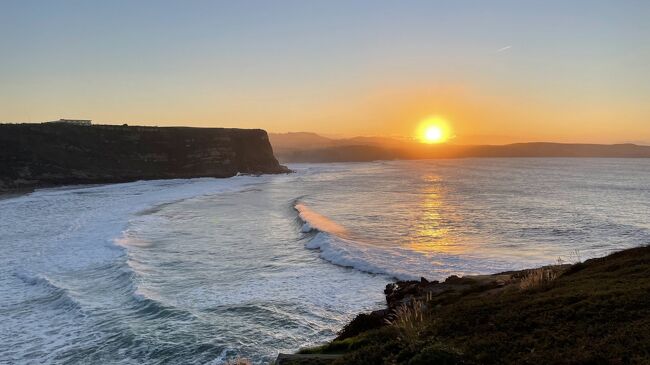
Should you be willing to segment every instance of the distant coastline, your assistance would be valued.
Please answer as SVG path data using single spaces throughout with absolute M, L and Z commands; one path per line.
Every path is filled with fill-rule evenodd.
M 517 143 L 502 145 L 465 145 L 443 144 L 425 144 L 388 138 L 361 137 L 349 139 L 331 139 L 311 133 L 290 133 L 286 134 L 269 134 L 270 139 L 277 157 L 283 163 L 318 162 L 363 162 L 381 160 L 405 160 L 428 159 L 521 157 L 538 157 L 559 158 L 564 157 L 587 158 L 650 158 L 650 146 L 631 144 L 589 144 L 542 142 Z

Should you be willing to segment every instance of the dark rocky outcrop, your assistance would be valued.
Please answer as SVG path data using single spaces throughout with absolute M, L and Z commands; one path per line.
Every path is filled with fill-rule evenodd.
M 251 130 L 215 128 L 163 127 L 120 126 L 104 125 L 83 126 L 64 124 L 0 124 L 0 190 L 20 189 L 69 184 L 105 183 L 152 179 L 205 177 L 230 177 L 239 173 L 254 174 L 289 172 L 287 168 L 280 165 L 275 158 L 266 131 L 257 129 Z

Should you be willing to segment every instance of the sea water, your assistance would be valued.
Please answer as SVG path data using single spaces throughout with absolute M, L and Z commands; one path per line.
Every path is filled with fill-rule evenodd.
M 289 352 L 332 339 L 340 328 L 357 313 L 383 307 L 383 286 L 396 279 L 443 279 L 447 276 L 490 273 L 556 263 L 579 261 L 629 247 L 650 244 L 650 159 L 522 159 L 476 159 L 292 165 L 293 174 L 255 177 L 242 175 L 234 178 L 145 181 L 122 184 L 45 189 L 26 195 L 0 200 L 0 363 L 220 364 L 239 355 L 260 364 L 270 361 L 279 352 Z

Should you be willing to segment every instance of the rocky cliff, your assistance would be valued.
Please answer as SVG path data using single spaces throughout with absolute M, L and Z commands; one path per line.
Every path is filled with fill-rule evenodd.
M 41 187 L 68 184 L 122 182 L 146 179 L 185 178 L 198 177 L 230 177 L 240 173 L 260 174 L 265 173 L 281 173 L 289 171 L 279 164 L 275 157 L 266 132 L 258 129 L 254 130 L 211 128 L 117 126 L 107 125 L 81 126 L 62 124 L 0 124 L 0 190 Z

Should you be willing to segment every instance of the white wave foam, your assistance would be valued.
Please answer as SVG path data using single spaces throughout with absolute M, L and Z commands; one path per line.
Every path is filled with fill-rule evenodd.
M 347 233 L 346 229 L 342 226 L 326 217 L 312 210 L 304 204 L 298 202 L 295 207 L 299 214 L 300 219 L 304 222 L 301 231 L 305 233 L 315 230 L 340 235 L 346 235 Z
M 412 261 L 413 252 L 398 252 L 404 250 L 392 250 L 350 238 L 347 230 L 337 223 L 311 209 L 303 203 L 297 203 L 294 208 L 299 212 L 299 217 L 303 222 L 301 233 L 318 232 L 304 246 L 309 249 L 320 249 L 320 257 L 336 265 L 353 268 L 368 273 L 385 275 L 403 280 L 414 280 L 420 278 L 410 270 L 399 268 L 405 263 Z M 387 264 L 391 261 L 398 265 Z
M 340 266 L 349 267 L 368 273 L 385 275 L 397 278 L 401 280 L 414 280 L 420 277 L 406 270 L 401 270 L 398 266 L 382 264 L 382 262 L 395 259 L 395 253 L 361 242 L 343 238 L 323 232 L 319 232 L 304 246 L 309 249 L 320 249 L 320 257 L 332 263 Z
M 119 270 L 139 274 L 128 263 L 128 251 L 136 249 L 146 249 L 149 243 L 138 240 L 129 226 L 131 220 L 143 220 L 147 217 L 138 213 L 166 203 L 202 196 L 239 191 L 256 184 L 267 182 L 270 177 L 241 176 L 227 179 L 208 178 L 146 181 L 96 186 L 79 186 L 37 190 L 30 194 L 0 201 L 0 246 L 4 249 L 0 256 L 0 302 L 10 308 L 19 308 L 12 314 L 16 320 L 4 325 L 0 341 L 15 347 L 17 352 L 27 351 L 31 339 L 41 338 L 44 319 L 55 311 L 57 321 L 75 323 L 68 328 L 77 330 L 87 322 L 75 312 L 58 313 L 59 307 L 49 305 L 38 310 L 32 308 L 18 309 L 25 305 L 38 307 L 40 298 L 62 301 L 67 298 L 85 307 L 122 303 L 131 296 L 131 290 L 114 290 L 124 282 L 111 274 Z M 43 352 L 56 356 L 56 352 L 64 349 L 55 342 L 39 343 Z M 137 284 L 133 282 L 133 273 L 124 277 L 137 290 Z M 95 268 L 112 267 L 99 274 Z M 85 273 L 85 277 L 77 277 L 69 273 Z
M 302 203 L 297 203 L 295 207 L 302 221 L 301 232 L 306 233 L 317 232 L 305 245 L 306 249 L 319 249 L 321 258 L 335 265 L 352 268 L 367 273 L 384 275 L 401 280 L 417 280 L 422 277 L 439 280 L 453 274 L 476 274 L 482 272 L 494 271 L 493 267 L 499 267 L 499 263 L 484 259 L 481 263 L 483 267 L 470 255 L 457 255 L 450 253 L 432 251 L 428 252 L 422 252 L 395 243 L 393 247 L 386 243 L 380 244 L 374 244 L 357 238 L 349 231 L 330 219 L 321 215 Z

